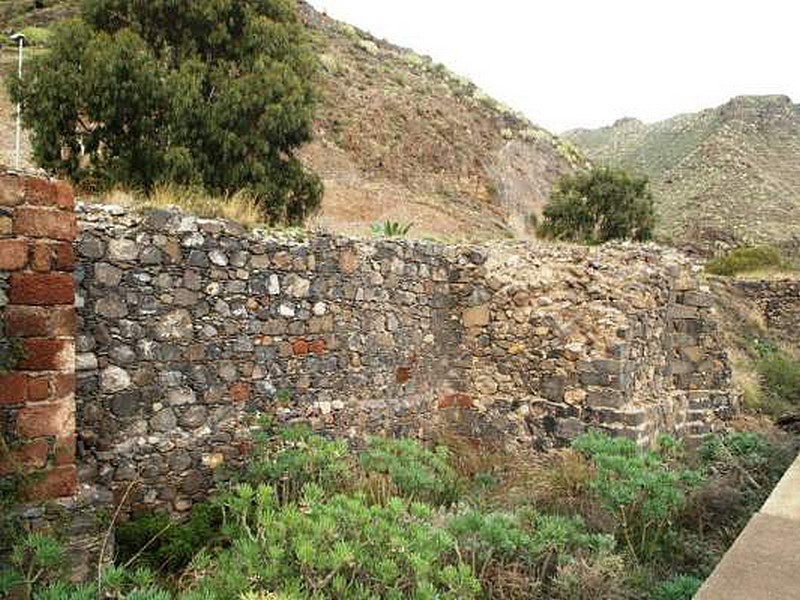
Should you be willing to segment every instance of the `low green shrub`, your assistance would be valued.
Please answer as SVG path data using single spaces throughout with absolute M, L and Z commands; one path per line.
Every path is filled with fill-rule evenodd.
M 188 519 L 182 523 L 176 523 L 165 513 L 149 514 L 119 525 L 116 530 L 115 535 L 119 563 L 126 564 L 134 560 L 139 564 L 163 572 L 177 572 L 187 566 L 201 549 L 215 546 L 223 541 L 220 531 L 222 523 L 222 510 L 216 502 L 207 502 L 194 506 Z
M 406 237 L 414 225 L 413 223 L 404 224 L 387 220 L 386 222 L 372 224 L 372 233 L 377 237 Z
M 382 476 L 389 485 L 384 495 L 395 495 L 439 506 L 451 505 L 459 499 L 464 485 L 451 463 L 449 450 L 442 445 L 430 450 L 415 440 L 405 439 L 371 438 L 365 449 L 359 456 L 360 467 L 368 477 L 372 475 Z
M 671 542 L 671 525 L 686 503 L 686 492 L 702 483 L 702 475 L 698 471 L 675 465 L 671 462 L 681 451 L 676 441 L 665 436 L 661 439 L 656 450 L 645 450 L 638 448 L 634 442 L 625 438 L 615 438 L 596 433 L 590 433 L 579 437 L 572 446 L 591 460 L 596 468 L 596 474 L 589 487 L 610 514 L 614 517 L 616 537 L 636 560 L 648 559 L 665 550 Z
M 762 407 L 769 415 L 777 417 L 784 413 L 800 411 L 800 362 L 782 350 L 768 353 L 757 361 L 757 368 L 761 384 Z
M 709 261 L 704 269 L 708 272 L 715 275 L 732 276 L 743 273 L 765 269 L 778 269 L 784 265 L 784 260 L 779 250 L 770 246 L 753 246 L 734 249 L 724 256 Z
M 479 577 L 483 591 L 489 598 L 555 598 L 554 590 L 566 586 L 569 578 L 566 569 L 559 575 L 559 570 L 577 562 L 595 562 L 597 554 L 614 552 L 615 540 L 607 535 L 589 532 L 581 519 L 539 514 L 535 511 L 523 509 L 514 513 L 470 511 L 455 517 L 448 523 L 448 530 L 456 537 L 460 556 Z
M 184 523 L 171 522 L 166 515 L 147 515 L 117 528 L 118 566 L 102 571 L 99 582 L 77 587 L 66 582 L 62 569 L 64 552 L 47 536 L 25 537 L 14 553 L 12 569 L 0 574 L 0 596 L 9 591 L 39 600 L 87 600 L 99 597 L 132 600 L 334 600 L 468 599 L 495 600 L 596 600 L 608 598 L 674 600 L 691 597 L 793 458 L 780 442 L 750 432 L 708 437 L 696 451 L 688 452 L 672 438 L 662 437 L 654 449 L 642 449 L 630 440 L 592 433 L 577 438 L 572 449 L 543 465 L 541 478 L 530 472 L 505 505 L 500 498 L 486 504 L 483 491 L 467 484 L 493 461 L 473 461 L 459 472 L 451 449 L 429 449 L 414 440 L 370 439 L 360 453 L 301 427 L 277 432 L 267 426 L 259 437 L 253 460 L 241 480 L 196 507 Z M 507 489 L 515 474 L 491 467 L 497 490 Z
M 273 489 L 264 485 L 257 487 L 242 485 L 224 499 L 227 533 L 234 543 L 216 557 L 213 574 L 200 582 L 198 590 L 209 597 L 232 598 L 247 592 L 263 591 L 314 599 L 417 598 L 468 599 L 477 597 L 480 587 L 469 566 L 449 560 L 455 550 L 455 540 L 447 532 L 430 524 L 433 515 L 427 506 L 396 498 L 383 505 L 369 504 L 363 495 L 338 495 L 328 499 L 320 487 L 312 484 L 305 487 L 299 504 L 282 505 Z
M 691 600 L 700 588 L 703 582 L 701 579 L 691 576 L 680 575 L 658 585 L 653 591 L 649 600 Z
M 244 480 L 254 485 L 267 484 L 273 487 L 282 503 L 298 500 L 306 484 L 315 484 L 330 494 L 341 491 L 350 486 L 354 475 L 354 461 L 346 443 L 341 440 L 330 440 L 322 436 L 313 434 L 309 428 L 304 426 L 297 426 L 274 432 L 268 427 L 257 435 L 255 451 L 245 473 Z
M 115 598 L 130 600 L 171 600 L 172 594 L 159 586 L 153 572 L 145 568 L 132 570 L 114 566 L 103 569 L 99 574 L 99 578 L 83 584 L 72 583 L 67 576 L 63 546 L 53 536 L 37 533 L 26 535 L 16 547 L 11 559 L 12 568 L 0 570 L 0 597 L 11 597 L 26 600 L 32 598 L 36 600 L 95 600 L 99 598 Z
M 11 596 L 12 592 L 25 597 L 30 597 L 35 586 L 45 586 L 58 581 L 60 577 L 64 575 L 64 552 L 62 547 L 54 537 L 39 533 L 33 533 L 23 537 L 14 548 L 10 558 L 10 569 L 0 569 L 0 597 Z
M 734 487 L 744 493 L 753 492 L 756 496 L 754 500 L 757 504 L 748 508 L 757 509 L 792 462 L 795 454 L 789 446 L 771 441 L 762 434 L 747 432 L 734 432 L 724 435 L 708 436 L 699 449 L 698 453 L 704 468 L 715 473 L 717 480 L 722 476 L 732 478 Z

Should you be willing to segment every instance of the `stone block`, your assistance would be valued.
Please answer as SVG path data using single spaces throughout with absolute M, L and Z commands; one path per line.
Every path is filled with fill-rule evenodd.
M 27 406 L 21 408 L 17 416 L 17 432 L 21 437 L 31 439 L 50 436 L 63 437 L 75 434 L 75 416 L 72 400 L 65 400 L 52 403 Z
M 12 305 L 6 309 L 6 332 L 9 336 L 16 337 L 42 337 L 50 335 L 50 308 Z
M 66 498 L 74 495 L 77 490 L 78 485 L 77 472 L 75 465 L 65 465 L 56 467 L 44 472 L 35 479 L 25 490 L 25 494 L 29 499 L 37 501 L 44 501 L 50 499 Z
M 479 328 L 487 326 L 490 322 L 491 318 L 489 307 L 485 305 L 482 306 L 472 307 L 463 311 L 462 316 L 462 320 L 464 327 L 469 329 L 474 328 Z
M 26 374 L 15 372 L 4 375 L 0 375 L 0 406 L 4 405 L 19 404 L 24 403 L 27 399 L 27 391 L 28 387 Z
M 441 394 L 438 401 L 438 409 L 443 410 L 456 408 L 465 409 L 471 409 L 474 405 L 474 400 L 469 394 L 456 392 L 455 392 Z
M 6 457 L 0 456 L 0 477 L 13 474 L 17 472 L 21 469 L 25 472 L 29 472 L 46 466 L 49 450 L 49 445 L 47 440 L 36 440 L 36 441 L 25 443 L 11 451 L 10 456 Z
M 21 203 L 24 198 L 24 183 L 19 176 L 10 174 L 0 174 L 0 206 L 15 206 Z
M 53 452 L 54 456 L 54 464 L 57 466 L 63 466 L 72 464 L 75 462 L 76 452 L 76 435 L 73 434 L 55 439 Z
M 47 400 L 50 396 L 51 389 L 50 385 L 50 381 L 48 377 L 28 377 L 27 397 L 30 402 L 35 402 Z
M 252 393 L 252 387 L 249 383 L 239 382 L 230 386 L 229 393 L 233 402 L 240 403 L 249 401 Z
M 11 217 L 4 214 L 0 211 L 0 237 L 12 236 L 13 232 L 13 222 Z

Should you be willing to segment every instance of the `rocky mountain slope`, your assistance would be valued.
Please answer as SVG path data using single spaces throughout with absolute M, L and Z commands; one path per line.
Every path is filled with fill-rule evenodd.
M 430 59 L 382 41 L 362 31 L 324 15 L 305 2 L 297 4 L 321 60 L 320 85 L 323 97 L 316 125 L 316 140 L 301 151 L 304 161 L 321 175 L 327 189 L 322 208 L 312 224 L 343 233 L 365 233 L 375 221 L 388 220 L 416 223 L 411 233 L 420 236 L 487 238 L 530 234 L 533 218 L 547 201 L 553 182 L 560 175 L 585 163 L 575 149 L 479 91 L 476 87 Z M 76 1 L 44 2 L 46 8 L 36 11 L 32 0 L 14 0 L 19 7 L 12 20 L 15 27 L 31 24 L 48 25 L 50 14 L 61 18 L 75 9 Z M 0 115 L 5 123 L 12 110 L 5 98 L 0 103 Z M 0 29 L 8 29 L 10 21 L 0 22 Z
M 661 235 L 680 241 L 691 241 L 726 238 L 740 242 L 788 244 L 800 242 L 800 107 L 784 96 L 762 96 L 758 97 L 737 97 L 722 106 L 693 114 L 681 115 L 655 124 L 646 124 L 634 119 L 622 119 L 611 126 L 595 130 L 577 130 L 566 133 L 564 137 L 576 145 L 593 161 L 626 167 L 648 175 L 652 181 L 659 216 Z

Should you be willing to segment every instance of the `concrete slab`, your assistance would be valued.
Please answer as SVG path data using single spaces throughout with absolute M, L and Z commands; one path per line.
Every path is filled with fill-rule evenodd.
M 723 560 L 695 597 L 695 600 L 800 600 L 800 522 L 761 513 L 755 516 L 725 556 Z
M 753 517 L 696 596 L 694 600 L 800 600 L 800 458 L 799 456 L 778 484 L 760 512 Z
M 800 521 L 800 460 L 796 460 L 783 477 L 767 501 L 762 508 L 761 513 Z M 800 546 L 797 551 L 800 552 Z

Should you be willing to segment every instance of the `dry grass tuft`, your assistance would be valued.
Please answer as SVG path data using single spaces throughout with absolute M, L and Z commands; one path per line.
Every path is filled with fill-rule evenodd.
M 213 196 L 201 188 L 180 186 L 173 184 L 165 184 L 156 187 L 150 194 L 123 188 L 114 188 L 100 194 L 83 196 L 82 200 L 91 203 L 118 205 L 134 209 L 156 209 L 177 208 L 184 212 L 205 218 L 230 220 L 250 228 L 267 225 L 266 218 L 255 197 L 245 189 L 235 193 L 222 196 Z
M 214 197 L 200 189 L 183 187 L 169 184 L 156 187 L 151 194 L 137 204 L 145 208 L 163 208 L 175 206 L 186 212 L 202 217 L 226 219 L 237 222 L 246 227 L 253 227 L 265 224 L 265 216 L 254 196 L 249 192 L 242 190 L 230 195 L 219 197 Z

